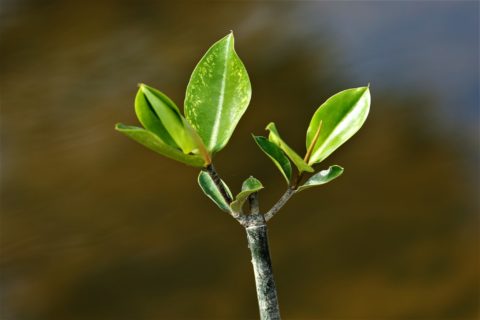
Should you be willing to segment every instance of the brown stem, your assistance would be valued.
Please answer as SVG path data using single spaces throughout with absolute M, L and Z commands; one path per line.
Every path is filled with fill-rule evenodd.
M 269 221 L 285 204 L 293 195 L 296 191 L 294 188 L 291 187 L 290 186 L 278 201 L 264 216 L 266 221 Z
M 223 184 L 221 179 L 215 169 L 212 163 L 210 163 L 206 168 L 207 171 L 210 176 L 225 200 L 229 205 L 233 201 L 231 197 L 225 188 Z

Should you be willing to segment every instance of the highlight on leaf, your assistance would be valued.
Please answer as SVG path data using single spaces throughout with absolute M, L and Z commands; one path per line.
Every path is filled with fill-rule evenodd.
M 332 165 L 334 166 L 330 166 L 327 170 L 323 170 L 310 177 L 303 185 L 297 188 L 297 192 L 299 192 L 312 187 L 322 185 L 327 183 L 335 179 L 341 175 L 343 173 L 344 169 L 341 167 L 337 165 Z

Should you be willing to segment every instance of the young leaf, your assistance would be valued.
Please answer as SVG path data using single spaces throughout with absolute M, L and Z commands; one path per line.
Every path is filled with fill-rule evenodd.
M 312 142 L 321 122 L 322 126 L 318 139 L 313 148 L 311 156 L 307 164 L 311 165 L 321 162 L 357 132 L 366 120 L 370 106 L 370 93 L 368 87 L 362 87 L 345 90 L 340 92 L 331 97 L 317 109 L 311 120 L 307 133 L 306 145 L 308 149 Z
M 260 181 L 253 177 L 250 177 L 243 182 L 241 192 L 237 195 L 235 200 L 230 204 L 230 207 L 233 211 L 238 213 L 241 212 L 242 207 L 249 195 L 262 189 L 263 189 L 263 186 Z
M 161 92 L 144 84 L 141 84 L 139 90 L 138 107 L 135 108 L 141 111 L 142 117 L 145 112 L 147 107 L 143 106 L 146 104 L 151 114 L 149 117 L 154 117 L 159 120 L 168 133 L 169 135 L 182 150 L 186 154 L 190 153 L 193 150 L 198 148 L 192 136 L 191 131 L 187 129 L 188 124 L 183 116 L 182 116 L 174 102 Z
M 234 37 L 231 33 L 215 43 L 206 53 L 193 71 L 187 88 L 185 100 L 185 114 L 188 121 L 201 137 L 208 151 L 212 153 L 220 151 L 227 143 L 241 117 L 247 109 L 251 96 L 251 86 L 246 69 L 234 49 Z
M 320 185 L 325 184 L 340 176 L 343 173 L 344 169 L 337 165 L 333 165 L 335 166 L 330 166 L 327 170 L 323 170 L 310 177 L 304 184 L 297 189 L 298 192 L 302 191 L 309 188 Z
M 275 144 L 264 137 L 260 136 L 253 136 L 256 143 L 260 148 L 274 163 L 280 171 L 284 177 L 289 186 L 292 174 L 292 169 L 290 161 L 285 155 L 281 149 Z
M 205 162 L 201 156 L 195 155 L 187 155 L 175 148 L 167 144 L 163 141 L 154 133 L 145 129 L 133 126 L 128 126 L 120 123 L 115 126 L 116 130 L 122 133 L 143 145 L 148 148 L 162 155 L 172 159 L 176 160 L 185 164 L 197 167 L 203 167 Z
M 198 178 L 198 182 L 203 192 L 222 210 L 227 212 L 231 212 L 229 205 L 223 197 L 210 175 L 205 171 L 200 171 Z M 232 198 L 231 193 L 227 185 L 222 181 L 222 183 L 227 191 Z
M 295 164 L 298 169 L 300 173 L 304 171 L 309 172 L 314 172 L 313 168 L 306 163 L 301 157 L 282 140 L 274 123 L 272 122 L 267 125 L 266 129 L 270 131 L 269 136 L 269 140 L 278 146 L 290 159 Z
M 140 88 L 137 93 L 135 100 L 135 111 L 138 119 L 144 128 L 151 132 L 155 134 L 163 141 L 168 145 L 174 148 L 178 148 L 178 146 L 167 130 L 157 114 L 155 110 L 151 104 L 146 98 L 144 93 L 142 89 Z

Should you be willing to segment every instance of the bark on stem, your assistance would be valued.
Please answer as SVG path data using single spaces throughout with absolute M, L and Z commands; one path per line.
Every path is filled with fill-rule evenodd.
M 265 221 L 269 221 L 285 204 L 293 195 L 296 191 L 296 190 L 290 187 L 287 190 L 278 201 L 265 215 Z
M 246 228 L 248 243 L 252 257 L 252 262 L 254 270 L 256 286 L 260 315 L 260 320 L 280 320 L 280 315 L 277 294 L 273 274 L 269 249 L 267 227 L 264 223 L 263 225 L 254 225 Z

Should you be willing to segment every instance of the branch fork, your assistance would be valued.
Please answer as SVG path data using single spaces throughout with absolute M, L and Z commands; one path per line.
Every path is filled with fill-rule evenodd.
M 255 278 L 257 295 L 259 304 L 260 320 L 279 320 L 280 318 L 278 299 L 273 273 L 268 240 L 268 236 L 267 223 L 286 203 L 296 192 L 295 186 L 290 186 L 286 191 L 267 213 L 263 214 L 260 211 L 258 196 L 258 192 L 254 192 L 248 196 L 249 209 L 249 215 L 242 212 L 236 212 L 230 209 L 230 215 L 240 223 L 245 228 L 247 235 L 248 246 L 251 252 L 253 266 Z M 209 164 L 204 170 L 208 173 L 215 184 L 226 203 L 231 204 L 233 200 L 215 169 L 213 164 Z M 301 175 L 297 177 L 295 185 L 302 179 Z

